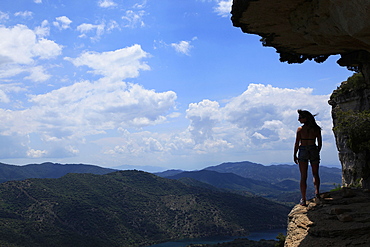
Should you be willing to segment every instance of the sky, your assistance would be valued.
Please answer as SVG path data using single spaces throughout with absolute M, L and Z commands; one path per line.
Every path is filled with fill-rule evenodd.
M 296 130 L 300 125 L 296 109 L 305 109 L 315 114 L 323 133 L 322 165 L 339 166 L 338 155 L 332 130 L 331 108 L 327 103 L 331 93 L 353 73 L 337 64 L 338 56 L 333 56 L 321 64 L 310 61 L 300 64 L 281 63 L 275 49 L 262 46 L 259 36 L 244 33 L 232 25 L 230 11 L 232 1 L 226 0 L 78 0 L 1 0 L 0 8 L 0 162 L 15 165 L 46 162 L 94 164 L 104 167 L 160 171 L 169 169 L 195 170 L 227 162 L 249 161 L 266 165 L 275 164 L 293 164 L 293 148 Z

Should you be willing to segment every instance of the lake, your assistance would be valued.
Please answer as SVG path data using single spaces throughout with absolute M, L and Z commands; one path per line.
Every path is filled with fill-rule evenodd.
M 282 234 L 286 235 L 287 228 L 284 228 L 280 229 L 268 230 L 251 232 L 250 235 L 246 236 L 232 237 L 208 237 L 204 238 L 188 239 L 181 240 L 163 243 L 149 246 L 150 247 L 185 247 L 191 244 L 215 244 L 224 242 L 228 242 L 238 238 L 248 238 L 249 240 L 253 240 L 258 241 L 262 239 L 268 240 L 272 239 L 273 240 L 277 240 L 276 237 L 279 233 L 284 233 Z

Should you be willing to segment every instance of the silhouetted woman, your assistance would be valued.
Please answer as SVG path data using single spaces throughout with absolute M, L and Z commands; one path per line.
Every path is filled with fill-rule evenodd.
M 322 147 L 321 127 L 316 124 L 315 117 L 317 115 L 312 115 L 309 111 L 303 110 L 297 110 L 299 115 L 298 120 L 303 125 L 297 129 L 296 138 L 294 149 L 294 162 L 299 165 L 301 175 L 300 184 L 300 188 L 302 196 L 300 203 L 301 206 L 306 206 L 307 175 L 308 167 L 308 162 L 310 162 L 312 170 L 313 178 L 313 182 L 315 187 L 315 191 L 316 197 L 320 197 L 319 196 L 320 179 L 319 174 L 320 152 Z

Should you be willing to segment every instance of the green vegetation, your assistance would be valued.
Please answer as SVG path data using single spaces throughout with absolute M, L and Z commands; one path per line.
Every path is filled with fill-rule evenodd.
M 340 132 L 348 136 L 348 146 L 352 151 L 356 153 L 370 151 L 370 111 L 354 112 L 356 111 L 337 111 L 336 113 L 337 119 L 337 123 L 333 130 L 336 132 Z
M 335 188 L 329 191 L 331 192 L 340 191 L 342 188 L 343 187 L 339 184 L 334 184 L 336 183 L 333 184 Z
M 352 76 L 347 79 L 347 81 L 342 82 L 340 86 L 335 90 L 331 96 L 331 99 L 339 96 L 347 94 L 353 91 L 359 91 L 368 88 L 368 85 L 367 85 L 363 76 L 362 73 L 354 73 Z
M 59 179 L 30 179 L 22 181 L 11 181 L 0 184 L 0 246 L 41 246 L 45 247 L 54 246 L 98 246 L 147 246 L 151 244 L 177 239 L 208 236 L 233 235 L 243 235 L 250 231 L 269 228 L 278 228 L 286 226 L 286 216 L 291 209 L 259 197 L 248 197 L 196 187 L 189 186 L 178 181 L 158 177 L 152 174 L 138 171 L 121 171 L 104 175 L 82 174 L 69 174 Z
M 285 235 L 281 233 L 275 238 L 279 240 L 278 243 L 275 244 L 275 247 L 284 247 L 284 244 L 286 239 L 286 235 Z

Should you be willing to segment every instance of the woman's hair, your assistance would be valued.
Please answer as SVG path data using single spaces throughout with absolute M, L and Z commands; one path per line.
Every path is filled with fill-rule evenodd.
M 299 115 L 307 120 L 305 124 L 310 128 L 312 128 L 316 130 L 321 130 L 321 127 L 316 123 L 315 116 L 319 115 L 317 114 L 314 115 L 309 112 L 310 111 L 304 110 L 299 109 L 297 111 Z

